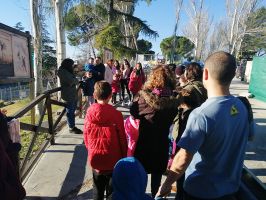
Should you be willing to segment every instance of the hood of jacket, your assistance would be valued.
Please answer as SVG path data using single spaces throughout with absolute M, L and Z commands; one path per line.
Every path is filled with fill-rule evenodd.
M 146 173 L 143 167 L 139 161 L 136 158 L 132 157 L 128 157 L 122 159 L 118 161 L 114 168 L 112 181 L 113 185 L 113 190 L 112 199 L 115 200 L 145 200 L 152 199 L 152 198 L 145 194 L 147 183 L 148 178 Z
M 174 96 L 162 97 L 159 96 L 155 94 L 148 90 L 141 90 L 139 93 L 139 94 L 145 101 L 150 107 L 156 110 L 160 110 L 172 108 L 176 108 L 179 106 L 179 102 Z
M 89 108 L 87 112 L 87 118 L 91 123 L 98 124 L 108 124 L 111 122 L 109 121 L 114 121 L 113 118 L 114 116 L 112 115 L 114 111 L 116 111 L 114 107 L 108 104 L 103 104 L 93 103 Z

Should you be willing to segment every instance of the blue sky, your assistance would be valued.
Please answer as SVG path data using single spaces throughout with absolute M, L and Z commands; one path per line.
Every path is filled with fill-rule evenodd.
M 151 41 L 153 45 L 153 49 L 156 53 L 160 52 L 160 43 L 163 38 L 167 37 L 172 36 L 175 23 L 175 0 L 154 0 L 149 6 L 144 2 L 139 2 L 135 10 L 135 16 L 139 17 L 147 22 L 153 30 L 155 30 L 158 32 L 159 36 L 156 40 L 147 38 L 140 36 L 140 37 Z M 31 31 L 31 26 L 29 6 L 29 0 L 0 0 L 1 9 L 0 16 L 0 22 L 10 26 L 14 26 L 19 20 L 27 30 Z M 225 0 L 205 0 L 205 4 L 213 18 L 213 23 L 217 22 L 220 19 L 225 16 Z M 182 34 L 182 27 L 186 26 L 187 19 L 183 10 L 182 12 L 178 32 L 180 34 Z M 48 31 L 53 38 L 55 26 L 54 23 L 54 19 L 50 16 Z M 77 55 L 78 49 L 74 47 L 70 47 L 68 44 L 67 49 L 67 55 L 70 57 Z M 184 4 L 188 2 L 188 0 L 184 0 Z M 264 5 L 265 5 L 265 0 L 262 0 Z

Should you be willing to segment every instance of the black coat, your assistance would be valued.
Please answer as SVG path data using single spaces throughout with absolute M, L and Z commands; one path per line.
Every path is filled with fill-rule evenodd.
M 135 119 L 140 119 L 139 132 L 139 136 L 134 156 L 141 162 L 145 169 L 147 173 L 164 173 L 167 167 L 168 160 L 169 154 L 169 141 L 168 137 L 169 133 L 169 129 L 172 124 L 173 120 L 178 112 L 178 101 L 173 97 L 159 97 L 155 95 L 148 91 L 140 91 L 139 97 L 136 97 L 130 109 L 130 113 Z
M 98 74 L 94 77 L 96 83 L 98 81 L 104 80 L 105 71 L 105 67 L 103 63 L 101 63 L 96 65 L 95 65 L 94 69 L 98 72 L 100 73 Z

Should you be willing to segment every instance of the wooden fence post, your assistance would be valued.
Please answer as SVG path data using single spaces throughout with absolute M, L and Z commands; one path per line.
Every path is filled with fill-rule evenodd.
M 54 145 L 55 144 L 54 135 L 55 135 L 54 133 L 53 120 L 52 111 L 51 98 L 50 100 L 51 96 L 49 95 L 46 100 L 47 113 L 48 117 L 48 126 L 49 132 L 51 136 L 51 142 L 50 140 L 51 145 Z

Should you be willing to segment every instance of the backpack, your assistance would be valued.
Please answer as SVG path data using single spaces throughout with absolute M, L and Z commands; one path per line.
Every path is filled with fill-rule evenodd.
M 249 101 L 246 97 L 240 96 L 236 97 L 244 104 L 247 109 L 248 113 L 248 119 L 249 123 L 252 123 L 253 121 L 253 113 L 251 105 Z
M 246 97 L 240 96 L 236 97 L 244 104 L 248 112 L 248 116 L 249 128 L 249 140 L 252 140 L 254 136 L 254 122 L 253 113 L 251 105 L 249 101 Z

